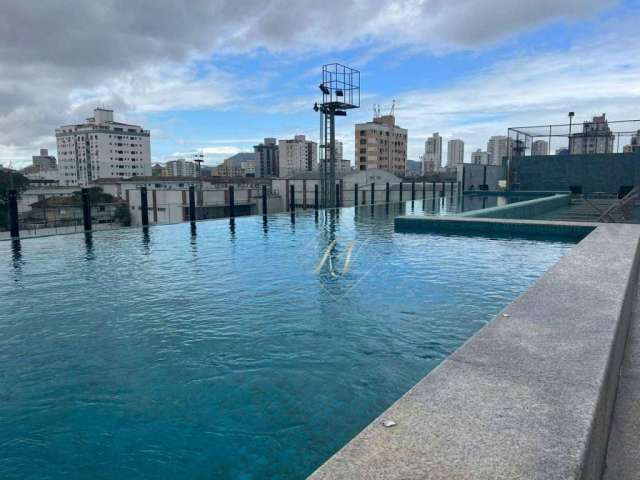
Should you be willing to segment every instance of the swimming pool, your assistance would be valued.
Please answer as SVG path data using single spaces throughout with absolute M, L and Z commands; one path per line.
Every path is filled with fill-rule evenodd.
M 537 279 L 571 247 L 572 243 L 394 233 L 393 217 L 411 212 L 411 202 L 400 204 L 280 215 L 200 222 L 193 237 L 188 223 L 153 228 L 146 234 L 136 229 L 32 239 L 16 244 L 0 241 L 0 452 L 0 478 L 11 478 L 166 478 L 303 479 Z M 417 200 L 413 213 L 429 210 Z

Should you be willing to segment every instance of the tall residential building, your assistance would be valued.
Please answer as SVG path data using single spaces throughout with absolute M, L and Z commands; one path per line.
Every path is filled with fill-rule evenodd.
M 56 133 L 60 181 L 60 185 L 86 185 L 100 178 L 144 176 L 151 175 L 150 132 L 137 125 L 124 124 L 113 120 L 113 109 L 95 108 L 93 117 L 87 119 L 85 123 L 65 126 L 56 129 Z
M 464 142 L 459 139 L 453 139 L 448 141 L 447 148 L 448 146 L 447 155 L 447 162 L 446 167 L 450 169 L 454 169 L 459 164 L 464 163 Z
M 569 149 L 571 154 L 596 154 L 613 153 L 615 136 L 610 129 L 606 120 L 606 116 L 604 113 L 600 116 L 594 116 L 592 122 L 583 122 L 583 132 L 572 134 L 570 138 L 570 145 Z
M 487 152 L 489 155 L 489 165 L 502 165 L 504 159 L 508 157 L 509 153 L 509 146 L 513 146 L 513 142 L 506 136 L 492 136 L 489 140 L 487 147 Z
M 394 115 L 384 115 L 378 117 L 374 117 L 372 121 L 355 125 L 355 154 L 357 169 L 364 170 L 377 168 L 382 169 L 399 176 L 403 176 L 406 168 L 408 131 L 396 125 Z
M 532 143 L 531 148 L 531 154 L 534 155 L 548 155 L 549 153 L 549 144 L 547 141 L 543 140 L 537 140 Z
M 38 170 L 53 170 L 57 169 L 56 157 L 49 155 L 48 149 L 40 149 L 40 154 L 38 155 L 32 156 L 33 167 Z
M 488 152 L 481 151 L 481 149 L 478 149 L 474 152 L 472 152 L 471 157 L 471 162 L 472 164 L 483 165 L 488 165 L 489 163 L 489 159 L 490 157 Z
M 196 177 L 196 166 L 194 162 L 183 159 L 176 159 L 178 160 L 167 161 L 165 165 L 166 173 L 167 176 L 192 177 Z
M 265 138 L 263 143 L 254 146 L 255 158 L 256 163 L 255 172 L 255 177 L 275 177 L 279 176 L 279 149 L 275 138 Z
M 279 177 L 290 177 L 298 173 L 308 171 L 317 170 L 318 164 L 318 148 L 317 143 L 306 139 L 304 135 L 297 135 L 292 139 L 279 140 L 279 164 L 280 168 Z
M 430 136 L 425 143 L 425 152 L 422 158 L 423 160 L 423 174 L 439 170 L 442 165 L 442 139 L 437 132 Z

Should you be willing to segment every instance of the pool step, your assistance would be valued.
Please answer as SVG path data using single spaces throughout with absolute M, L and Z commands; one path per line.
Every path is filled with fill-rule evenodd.
M 636 480 L 640 478 L 640 308 L 639 304 L 640 296 L 637 295 L 623 363 L 620 374 L 620 378 L 607 451 L 606 467 L 603 480 Z
M 581 198 L 572 198 L 570 206 L 561 214 L 557 217 L 554 217 L 554 220 L 561 221 L 596 221 L 604 211 L 614 203 L 617 199 L 590 199 L 588 202 Z M 621 212 L 615 212 L 611 214 L 616 222 L 623 222 L 624 218 Z

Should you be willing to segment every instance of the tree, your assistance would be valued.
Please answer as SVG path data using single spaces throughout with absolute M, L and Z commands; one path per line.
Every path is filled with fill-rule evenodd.
M 8 229 L 8 203 L 9 191 L 13 189 L 17 191 L 18 197 L 27 188 L 29 181 L 25 176 L 15 171 L 7 169 L 0 169 L 0 228 Z
M 131 217 L 129 209 L 127 204 L 121 203 L 116 209 L 114 215 L 114 220 L 118 221 L 121 225 L 126 226 L 131 226 Z

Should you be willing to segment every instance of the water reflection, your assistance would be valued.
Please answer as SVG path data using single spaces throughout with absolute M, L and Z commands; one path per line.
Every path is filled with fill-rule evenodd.
M 264 237 L 267 238 L 268 236 L 268 217 L 267 215 L 263 215 L 262 222 L 262 226 Z
M 20 274 L 22 267 L 24 264 L 22 257 L 21 244 L 19 239 L 11 239 L 12 253 L 12 262 L 13 268 L 16 274 Z M 18 278 L 15 279 L 18 281 Z
M 91 261 L 95 259 L 95 257 L 93 247 L 93 236 L 92 232 L 85 232 L 84 234 L 84 238 L 86 253 L 85 257 L 87 261 Z
M 230 216 L 229 221 L 229 225 L 230 239 L 232 243 L 234 243 L 236 239 L 236 231 L 235 218 Z

